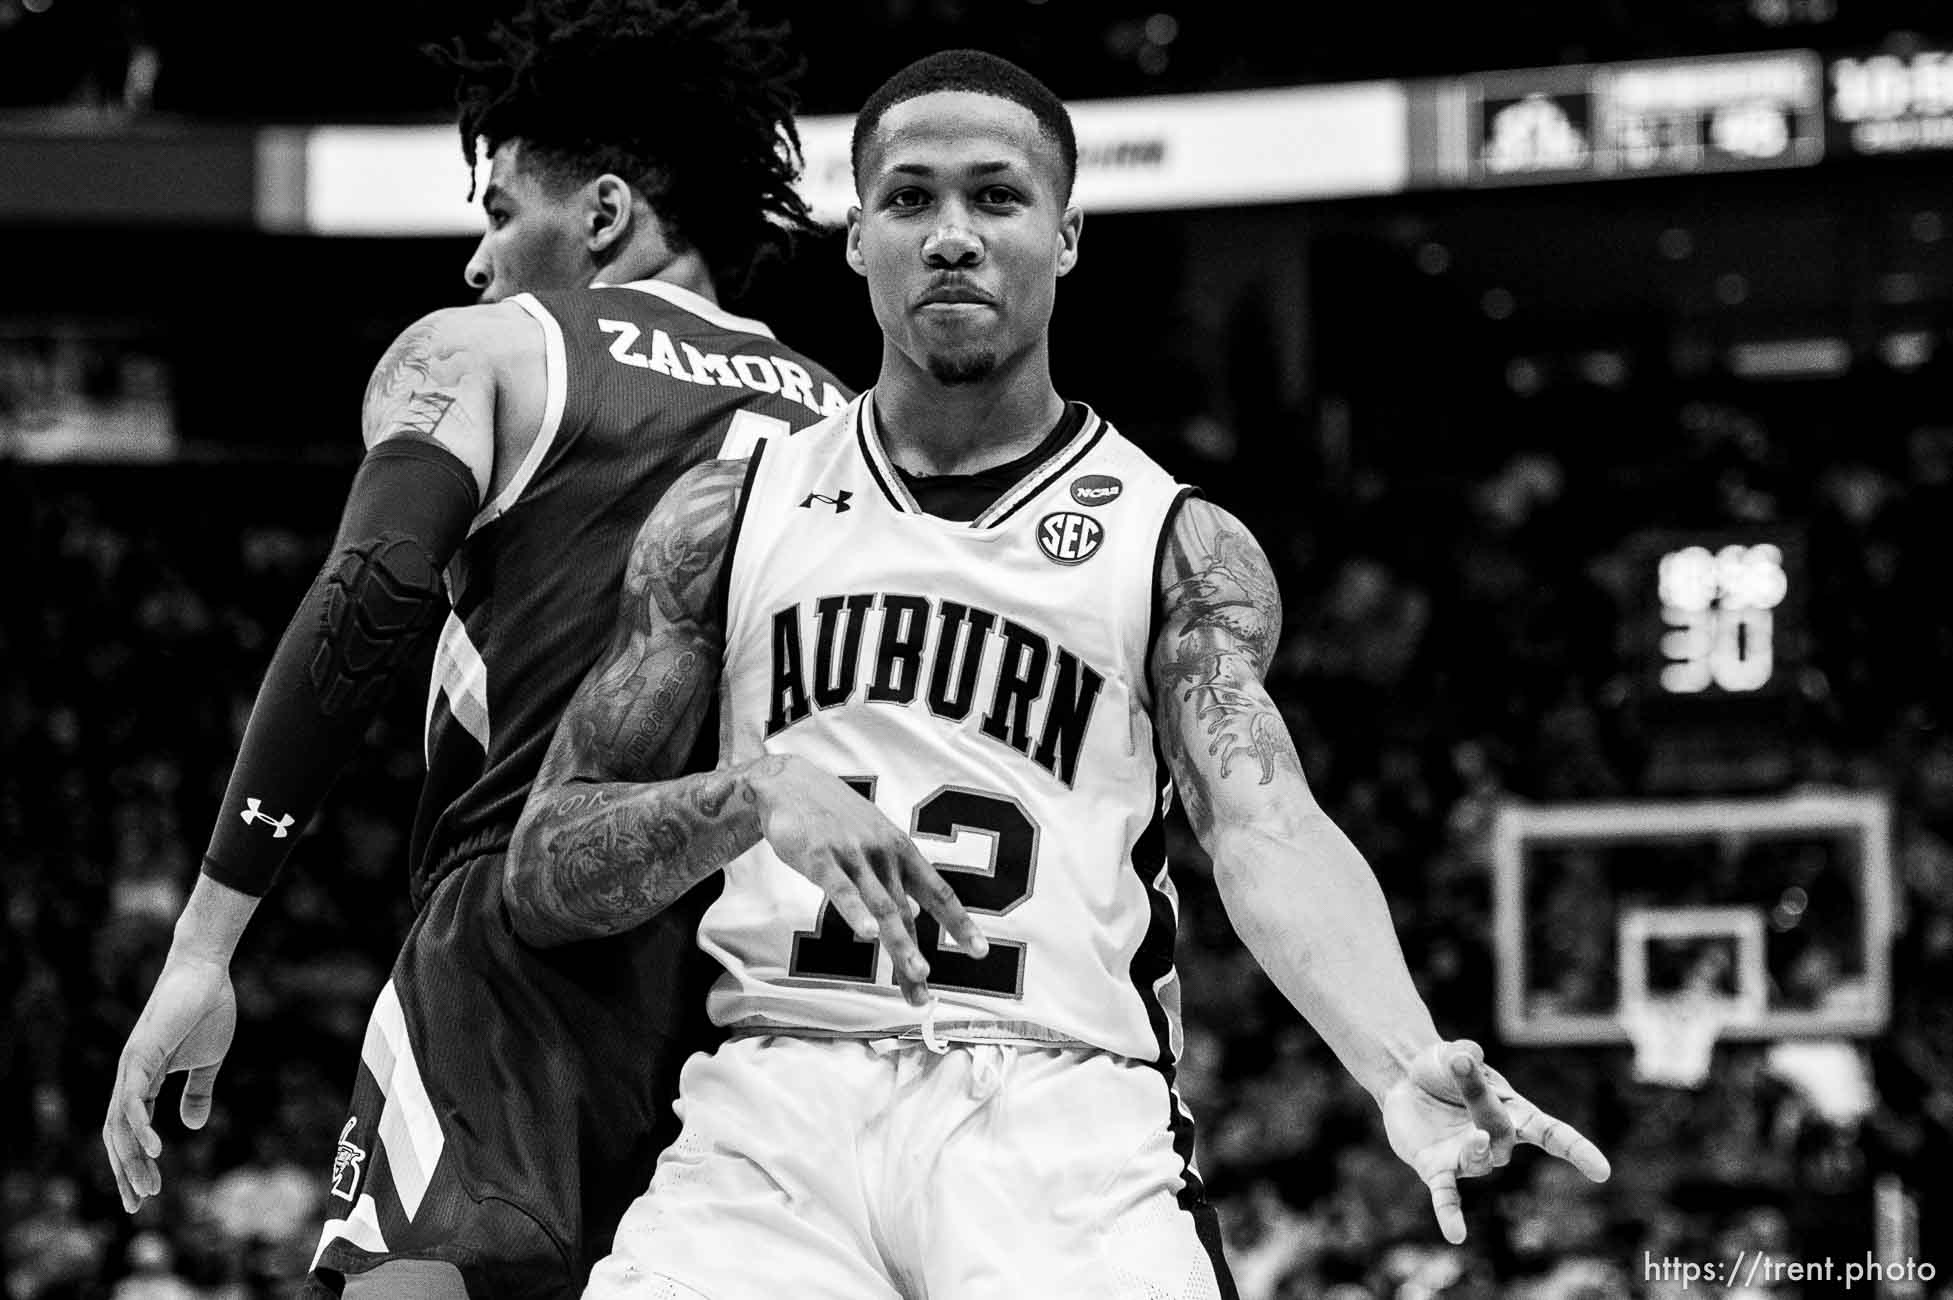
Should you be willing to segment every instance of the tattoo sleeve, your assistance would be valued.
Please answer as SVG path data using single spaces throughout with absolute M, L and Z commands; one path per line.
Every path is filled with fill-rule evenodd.
M 1181 799 L 1195 832 L 1205 843 L 1217 817 L 1246 815 L 1290 782 L 1301 785 L 1301 767 L 1291 737 L 1262 680 L 1276 650 L 1282 623 L 1280 595 L 1267 559 L 1248 531 L 1226 512 L 1200 499 L 1188 500 L 1170 527 L 1159 574 L 1163 616 L 1151 661 L 1157 729 Z
M 1279 594 L 1266 558 L 1238 521 L 1207 502 L 1191 501 L 1174 521 L 1161 560 L 1162 621 L 1151 662 L 1156 730 L 1194 831 L 1213 859 L 1215 883 L 1230 921 L 1256 961 L 1373 1096 L 1380 1098 L 1409 1075 L 1410 1062 L 1440 1039 L 1410 976 L 1383 893 L 1360 851 L 1315 803 L 1288 731 L 1261 680 L 1276 651 L 1282 621 Z
M 505 867 L 504 894 L 519 932 L 532 943 L 549 944 L 623 931 L 647 920 L 761 838 L 752 779 L 765 774 L 766 758 L 745 768 L 680 776 L 717 690 L 725 632 L 716 595 L 745 462 L 714 462 L 698 467 L 675 483 L 640 530 L 628 565 L 618 627 L 609 649 L 578 689 L 560 723 L 516 831 Z

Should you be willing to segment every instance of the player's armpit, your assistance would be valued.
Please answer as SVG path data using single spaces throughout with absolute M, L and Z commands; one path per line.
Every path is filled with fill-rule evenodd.
M 474 476 L 479 502 L 487 501 L 495 460 L 499 361 L 510 352 L 519 350 L 537 328 L 518 307 L 498 306 L 441 309 L 421 319 L 400 334 L 372 370 L 362 405 L 362 435 L 368 449 L 393 439 L 415 439 L 437 444 L 458 457 Z
M 519 933 L 532 943 L 547 944 L 621 931 L 647 920 L 761 836 L 743 774 L 723 771 L 676 778 L 693 748 L 717 692 L 724 638 L 724 565 L 748 464 L 737 460 L 701 464 L 677 481 L 654 509 L 632 544 L 617 629 L 609 648 L 578 689 L 559 724 L 515 833 L 505 868 L 505 897 Z
M 1247 529 L 1227 511 L 1198 498 L 1187 500 L 1170 524 L 1157 578 L 1162 601 L 1160 622 L 1149 665 L 1155 697 L 1155 723 L 1180 798 L 1195 832 L 1205 841 L 1218 820 L 1251 816 L 1280 800 L 1295 812 L 1297 799 L 1312 808 L 1297 752 L 1279 712 L 1262 683 L 1276 650 L 1282 627 L 1281 597 L 1268 559 Z

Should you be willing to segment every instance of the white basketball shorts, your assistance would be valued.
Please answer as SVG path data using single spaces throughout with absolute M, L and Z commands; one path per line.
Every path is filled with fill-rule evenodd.
M 955 1043 L 940 1055 L 916 1041 L 741 1036 L 685 1064 L 678 1107 L 684 1130 L 659 1160 L 649 1191 L 632 1205 L 584 1295 L 612 1300 L 987 1300 L 1103 1298 L 1110 1300 L 1232 1300 L 1234 1289 L 1221 1258 L 1218 1226 L 1191 1167 L 1192 1122 L 1159 1070 L 1099 1052 L 986 1043 Z

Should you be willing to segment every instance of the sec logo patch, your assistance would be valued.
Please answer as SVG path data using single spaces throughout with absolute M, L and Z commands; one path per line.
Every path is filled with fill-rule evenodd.
M 1047 515 L 1040 521 L 1037 535 L 1040 548 L 1049 560 L 1062 565 L 1076 565 L 1090 558 L 1100 548 L 1105 536 L 1105 529 L 1093 518 L 1077 512 L 1063 511 Z

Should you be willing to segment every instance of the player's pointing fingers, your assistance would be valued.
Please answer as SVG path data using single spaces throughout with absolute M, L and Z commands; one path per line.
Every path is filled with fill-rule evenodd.
M 886 868 L 890 878 L 885 881 L 880 867 L 863 870 L 856 879 L 860 899 L 872 918 L 866 933 L 857 925 L 857 934 L 867 938 L 876 936 L 891 958 L 895 980 L 911 1005 L 924 1006 L 928 997 L 926 982 L 928 966 L 920 951 L 912 914 L 900 880 L 895 878 L 900 868 Z M 864 857 L 881 857 L 872 851 Z
M 1549 1154 L 1567 1161 L 1593 1182 L 1607 1181 L 1611 1174 L 1611 1164 L 1595 1144 L 1571 1126 L 1528 1104 L 1530 1113 L 1517 1129 L 1518 1139 L 1536 1145 Z
M 852 879 L 837 869 L 818 877 L 811 877 L 827 896 L 829 902 L 838 912 L 858 939 L 873 942 L 879 938 L 880 927 Z
M 926 860 L 910 843 L 904 857 L 904 885 L 909 895 L 943 927 L 961 950 L 977 958 L 987 956 L 988 941 L 937 868 Z
M 1441 1231 L 1447 1242 L 1456 1245 L 1463 1243 L 1467 1234 L 1456 1174 L 1449 1170 L 1437 1170 L 1425 1179 L 1431 1198 L 1433 1209 Z
M 1493 1092 L 1488 1084 L 1481 1054 L 1477 1053 L 1475 1044 L 1460 1042 L 1460 1049 L 1450 1055 L 1447 1063 L 1473 1125 L 1489 1138 L 1489 1162 L 1494 1168 L 1508 1163 L 1515 1140 L 1515 1126 L 1503 1103 Z

